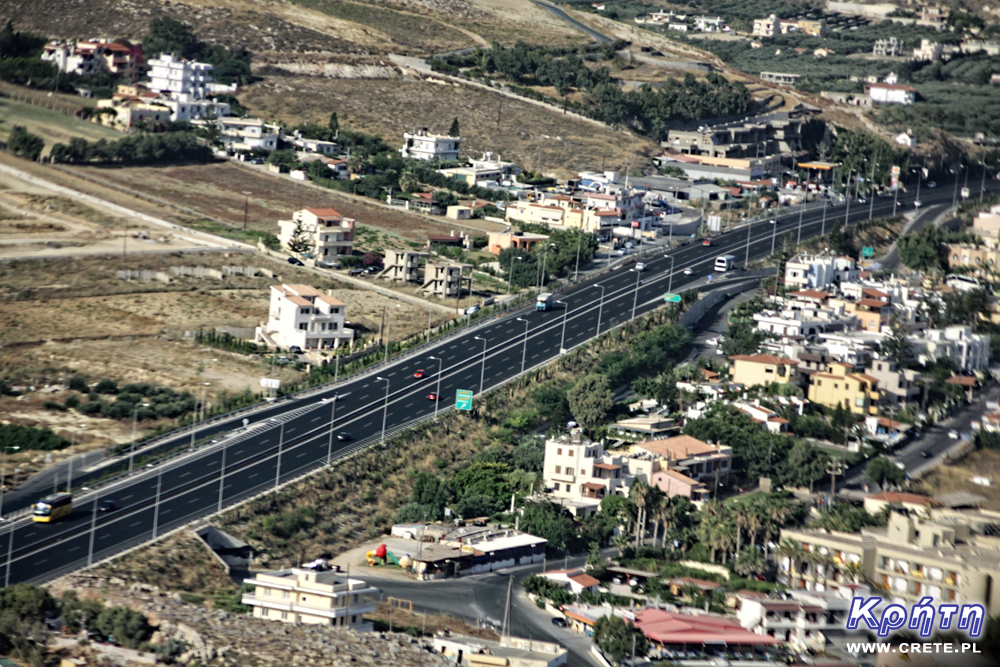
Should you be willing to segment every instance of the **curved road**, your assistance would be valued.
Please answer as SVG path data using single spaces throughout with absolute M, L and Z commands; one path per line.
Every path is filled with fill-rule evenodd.
M 543 8 L 558 18 L 580 30 L 592 38 L 597 44 L 612 43 L 613 39 L 594 30 L 568 15 L 564 10 L 547 2 L 540 0 L 530 0 L 536 5 Z
M 480 393 L 560 356 L 560 348 L 571 349 L 634 317 L 660 307 L 665 291 L 677 292 L 711 272 L 716 255 L 735 254 L 739 263 L 768 256 L 782 234 L 797 231 L 798 213 L 781 217 L 777 226 L 762 222 L 715 237 L 712 248 L 689 242 L 666 255 L 644 259 L 646 273 L 637 273 L 624 268 L 587 280 L 559 294 L 555 309 L 541 313 L 526 309 L 478 325 L 389 364 L 372 373 L 320 389 L 311 396 L 280 402 L 211 426 L 220 441 L 78 497 L 71 517 L 51 525 L 12 520 L 0 533 L 0 571 L 4 585 L 20 581 L 43 582 L 139 544 L 320 467 L 342 455 L 379 440 L 384 428 L 389 433 L 434 416 L 435 404 L 427 394 L 440 392 L 442 410 L 453 402 L 458 388 Z M 827 231 L 835 220 L 844 220 L 844 206 L 811 209 L 802 216 L 802 239 Z M 951 193 L 944 188 L 923 197 L 926 206 L 950 200 Z M 104 515 L 95 511 L 96 505 L 103 499 L 113 499 L 121 509 Z M 892 213 L 892 200 L 879 198 L 873 207 L 877 216 Z M 868 218 L 868 206 L 854 205 L 849 219 L 855 222 Z M 182 433 L 167 441 L 178 445 L 190 437 Z M 349 432 L 351 441 L 338 441 L 334 434 Z M 901 204 L 912 207 L 912 196 L 904 195 Z M 425 379 L 413 378 L 420 368 L 428 373 Z M 695 273 L 691 278 L 682 274 L 688 267 Z M 242 429 L 244 416 L 252 422 Z M 329 401 L 337 393 L 341 400 Z

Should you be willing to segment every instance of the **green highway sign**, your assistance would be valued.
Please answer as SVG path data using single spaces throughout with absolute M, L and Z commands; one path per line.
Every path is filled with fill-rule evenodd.
M 861 253 L 861 257 L 869 258 L 874 256 L 874 248 L 866 246 L 862 248 Z
M 680 303 L 682 300 L 679 294 L 668 293 L 663 296 L 665 302 L 672 303 Z
M 473 394 L 473 390 L 457 390 L 456 395 L 456 402 L 455 407 L 459 410 L 466 410 L 468 411 L 472 409 Z

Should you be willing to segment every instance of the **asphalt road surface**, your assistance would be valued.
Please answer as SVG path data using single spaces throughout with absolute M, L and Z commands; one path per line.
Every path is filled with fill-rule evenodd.
M 442 407 L 452 403 L 458 389 L 473 390 L 476 395 L 558 356 L 561 348 L 569 349 L 661 305 L 665 291 L 677 292 L 711 272 L 717 255 L 735 254 L 738 264 L 767 256 L 787 231 L 798 232 L 799 214 L 780 217 L 777 227 L 765 221 L 716 237 L 711 248 L 694 242 L 674 249 L 667 257 L 646 258 L 643 274 L 624 267 L 578 284 L 558 294 L 554 310 L 534 312 L 530 307 L 478 324 L 373 371 L 296 399 L 275 403 L 252 413 L 217 422 L 199 435 L 216 434 L 220 441 L 78 497 L 71 516 L 50 525 L 23 519 L 7 523 L 0 534 L 0 572 L 4 585 L 20 581 L 43 582 L 124 550 L 315 469 L 360 446 L 379 440 L 380 435 L 434 416 L 436 402 L 427 398 L 432 391 L 440 395 Z M 801 236 L 806 238 L 828 230 L 834 221 L 845 217 L 842 205 L 814 209 L 802 215 Z M 925 206 L 950 201 L 951 188 L 944 187 L 922 195 Z M 893 199 L 879 198 L 874 205 L 875 216 L 890 214 Z M 853 205 L 849 214 L 854 223 L 868 218 L 869 206 Z M 120 509 L 105 513 L 95 512 L 96 504 L 105 499 L 115 500 Z M 10 493 L 5 500 L 13 508 L 35 499 Z M 191 436 L 182 432 L 163 446 L 178 446 Z M 900 196 L 901 208 L 912 207 L 912 194 Z M 349 433 L 350 441 L 339 441 L 333 434 Z M 413 376 L 421 368 L 428 374 L 423 380 Z M 251 422 L 246 431 L 241 427 L 244 417 Z M 685 268 L 692 268 L 694 276 L 683 276 Z M 330 401 L 336 392 L 341 400 Z

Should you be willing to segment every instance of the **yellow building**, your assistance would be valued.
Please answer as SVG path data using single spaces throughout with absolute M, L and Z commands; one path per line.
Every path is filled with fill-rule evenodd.
M 817 37 L 822 37 L 827 31 L 827 26 L 824 19 L 814 20 L 803 20 L 798 21 L 798 27 L 801 32 L 807 35 Z
M 880 396 L 877 379 L 869 375 L 853 373 L 853 365 L 839 362 L 830 364 L 828 372 L 815 374 L 808 390 L 808 398 L 812 401 L 833 408 L 839 405 L 855 414 L 862 415 L 877 415 Z
M 245 593 L 242 598 L 243 604 L 253 606 L 253 617 L 292 623 L 315 624 L 343 627 L 361 631 L 371 631 L 371 624 L 363 621 L 363 614 L 372 612 L 375 608 L 374 600 L 370 596 L 379 590 L 358 579 L 351 579 L 336 571 L 328 570 L 293 568 L 269 573 L 258 573 L 255 577 L 244 582 L 255 587 L 254 593 Z
M 764 386 L 774 383 L 797 383 L 799 376 L 797 371 L 798 361 L 771 355 L 758 354 L 756 355 L 736 355 L 731 358 L 732 364 L 730 372 L 733 382 L 749 386 L 759 385 Z

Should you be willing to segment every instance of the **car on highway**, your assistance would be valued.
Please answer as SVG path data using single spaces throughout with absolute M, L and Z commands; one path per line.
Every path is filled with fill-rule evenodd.
M 565 619 L 561 617 L 552 617 L 551 622 L 554 626 L 561 627 L 565 628 L 567 625 Z
M 414 371 L 413 377 L 417 379 L 422 379 L 426 377 L 426 371 L 423 369 L 418 369 L 415 373 Z
M 290 257 L 287 259 L 287 263 L 297 266 L 304 266 L 303 262 L 300 260 L 294 257 Z
M 622 249 L 618 249 L 616 254 L 619 256 L 624 256 L 628 254 L 628 250 L 624 248 L 620 248 Z
M 107 499 L 100 502 L 98 507 L 98 511 L 103 513 L 110 512 L 114 511 L 118 509 L 117 505 L 114 500 Z
M 427 395 L 427 399 L 430 401 L 438 401 L 440 397 L 437 393 L 433 392 Z
M 919 200 L 915 200 L 913 204 L 915 208 L 919 208 L 922 206 L 922 202 Z
M 645 264 L 640 262 L 635 264 L 634 269 L 637 272 L 643 272 L 645 269 Z
M 780 221 L 776 218 L 773 218 L 769 220 L 770 224 L 775 225 L 780 225 Z
M 336 437 L 338 441 L 342 442 L 346 442 L 352 439 L 350 434 L 345 431 L 341 431 L 343 432 L 338 433 Z
M 711 247 L 713 244 L 712 239 L 708 238 L 704 239 L 703 238 L 702 245 L 705 247 Z
M 935 181 L 930 181 L 927 183 L 927 187 L 930 188 L 936 188 L 937 185 Z
M 927 450 L 920 450 L 919 454 L 921 458 L 930 458 L 934 455 L 931 451 Z
M 683 275 L 687 276 L 691 276 L 694 275 L 694 270 L 691 268 L 687 268 L 683 271 Z
M 952 429 L 948 431 L 948 438 L 951 439 L 959 439 L 959 434 L 957 430 Z

